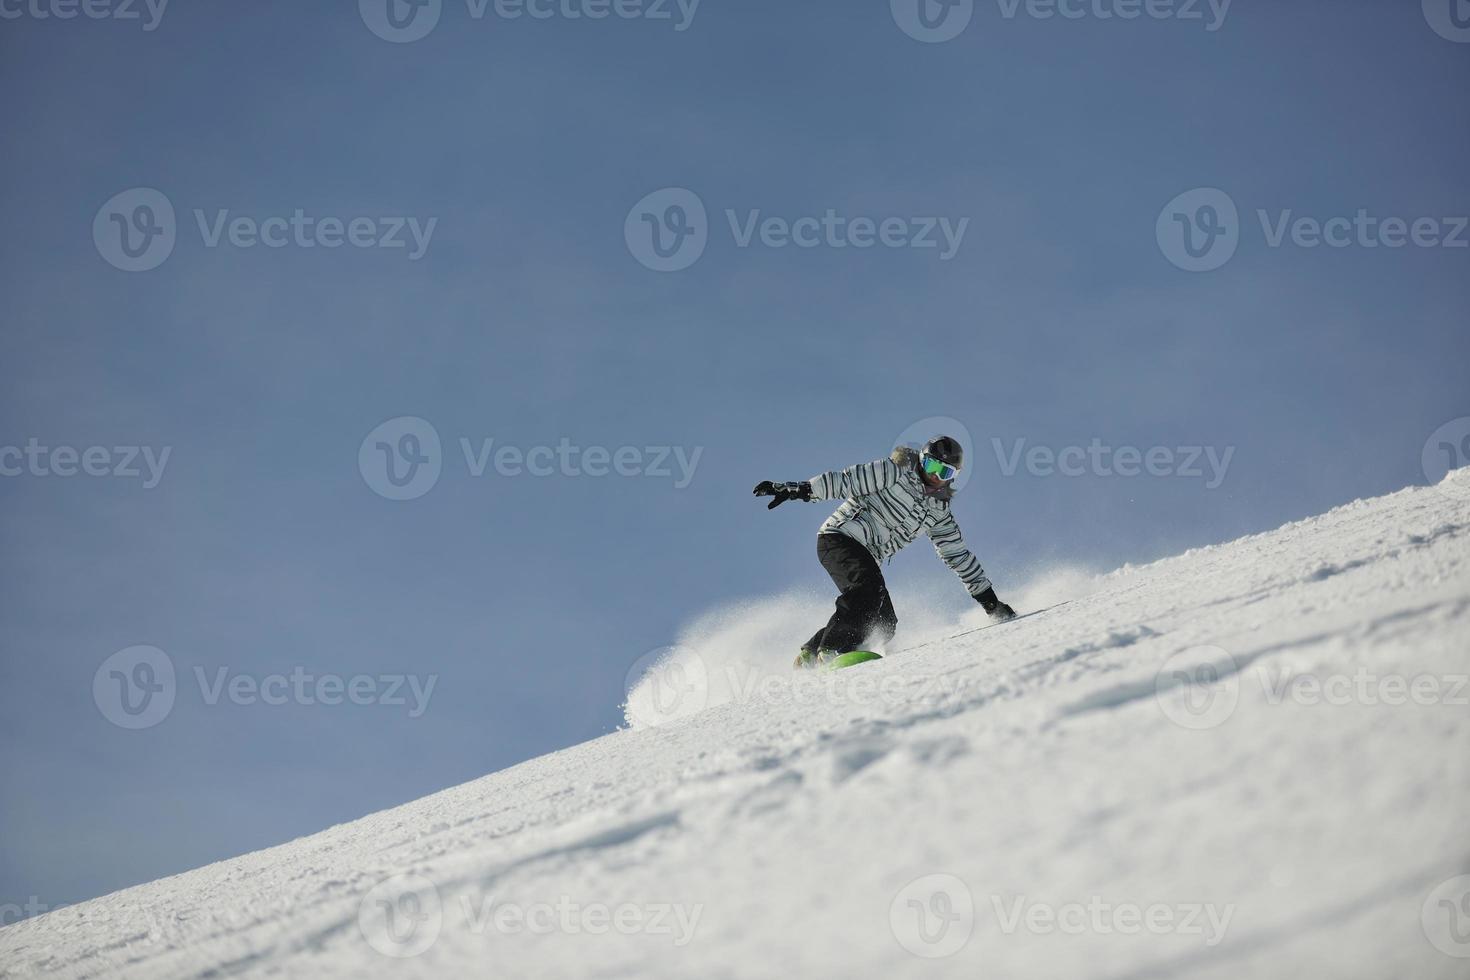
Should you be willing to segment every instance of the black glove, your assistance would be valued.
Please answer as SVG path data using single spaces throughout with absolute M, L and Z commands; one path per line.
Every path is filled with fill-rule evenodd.
M 772 502 L 768 504 L 768 509 L 773 509 L 785 501 L 793 499 L 804 501 L 811 501 L 812 489 L 809 482 L 797 482 L 775 483 L 771 481 L 762 481 L 752 490 L 755 496 L 771 496 L 775 498 Z
M 993 588 L 989 589 L 975 597 L 989 615 L 998 622 L 1003 622 L 1015 618 L 1016 615 L 1012 607 L 998 599 Z

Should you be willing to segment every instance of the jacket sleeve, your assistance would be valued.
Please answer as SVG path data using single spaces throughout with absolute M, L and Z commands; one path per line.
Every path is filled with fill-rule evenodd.
M 978 559 L 964 544 L 959 526 L 950 512 L 946 511 L 942 518 L 929 528 L 928 533 L 938 555 L 962 581 L 971 595 L 976 597 L 993 587 Z
M 886 458 L 867 463 L 856 464 L 843 470 L 822 473 L 811 478 L 812 500 L 842 499 L 869 494 L 893 485 L 902 477 L 902 469 L 891 459 Z

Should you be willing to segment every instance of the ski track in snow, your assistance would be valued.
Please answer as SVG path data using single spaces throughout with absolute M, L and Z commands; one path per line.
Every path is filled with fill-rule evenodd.
M 691 715 L 612 734 L 312 836 L 56 911 L 0 930 L 0 975 L 72 977 L 398 976 L 595 977 L 1365 977 L 1465 978 L 1470 962 L 1435 948 L 1422 921 L 1445 910 L 1470 937 L 1470 903 L 1458 912 L 1430 893 L 1470 867 L 1470 691 L 1451 686 L 1470 666 L 1470 469 L 1433 488 L 1412 488 L 1263 533 L 1100 577 L 1091 592 L 1013 623 L 923 645 L 838 675 L 770 674 Z M 1222 929 L 1126 930 L 1092 921 L 1064 929 L 1013 923 L 1012 908 L 1060 910 L 1089 902 L 1138 907 L 1203 905 L 1228 916 Z M 1355 671 L 1443 680 L 1439 704 L 1313 703 L 1278 695 L 1285 680 L 1352 676 Z M 647 929 L 569 918 L 536 930 L 477 916 L 487 901 L 529 913 L 539 904 L 653 916 L 659 904 L 678 908 Z M 1165 664 L 1208 662 L 1213 684 L 1195 685 Z M 961 885 L 938 898 L 905 887 L 930 874 Z M 920 911 L 932 943 L 912 951 Z M 406 902 L 397 883 L 433 886 Z

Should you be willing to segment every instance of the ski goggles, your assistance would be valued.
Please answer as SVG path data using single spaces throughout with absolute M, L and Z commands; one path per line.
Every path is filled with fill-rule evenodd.
M 925 454 L 921 458 L 922 471 L 927 475 L 935 477 L 942 481 L 952 481 L 958 473 L 958 467 L 946 463 L 930 455 Z

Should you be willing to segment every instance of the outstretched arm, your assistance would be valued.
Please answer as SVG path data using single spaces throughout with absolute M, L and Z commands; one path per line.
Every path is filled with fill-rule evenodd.
M 970 593 L 990 615 L 1005 619 L 1011 618 L 1015 615 L 1011 607 L 999 600 L 977 557 L 964 544 L 959 526 L 951 514 L 947 513 L 927 531 L 939 556 L 957 575 Z
M 754 488 L 753 495 L 774 497 L 767 509 L 772 509 L 789 499 L 795 499 L 804 501 L 838 499 L 867 494 L 895 484 L 902 475 L 902 469 L 890 458 L 867 463 L 857 464 L 846 469 L 819 474 L 808 481 L 780 483 L 764 480 Z
M 869 494 L 893 485 L 902 477 L 903 470 L 890 457 L 871 462 L 857 464 L 842 470 L 822 473 L 809 480 L 812 490 L 811 500 L 841 499 Z

